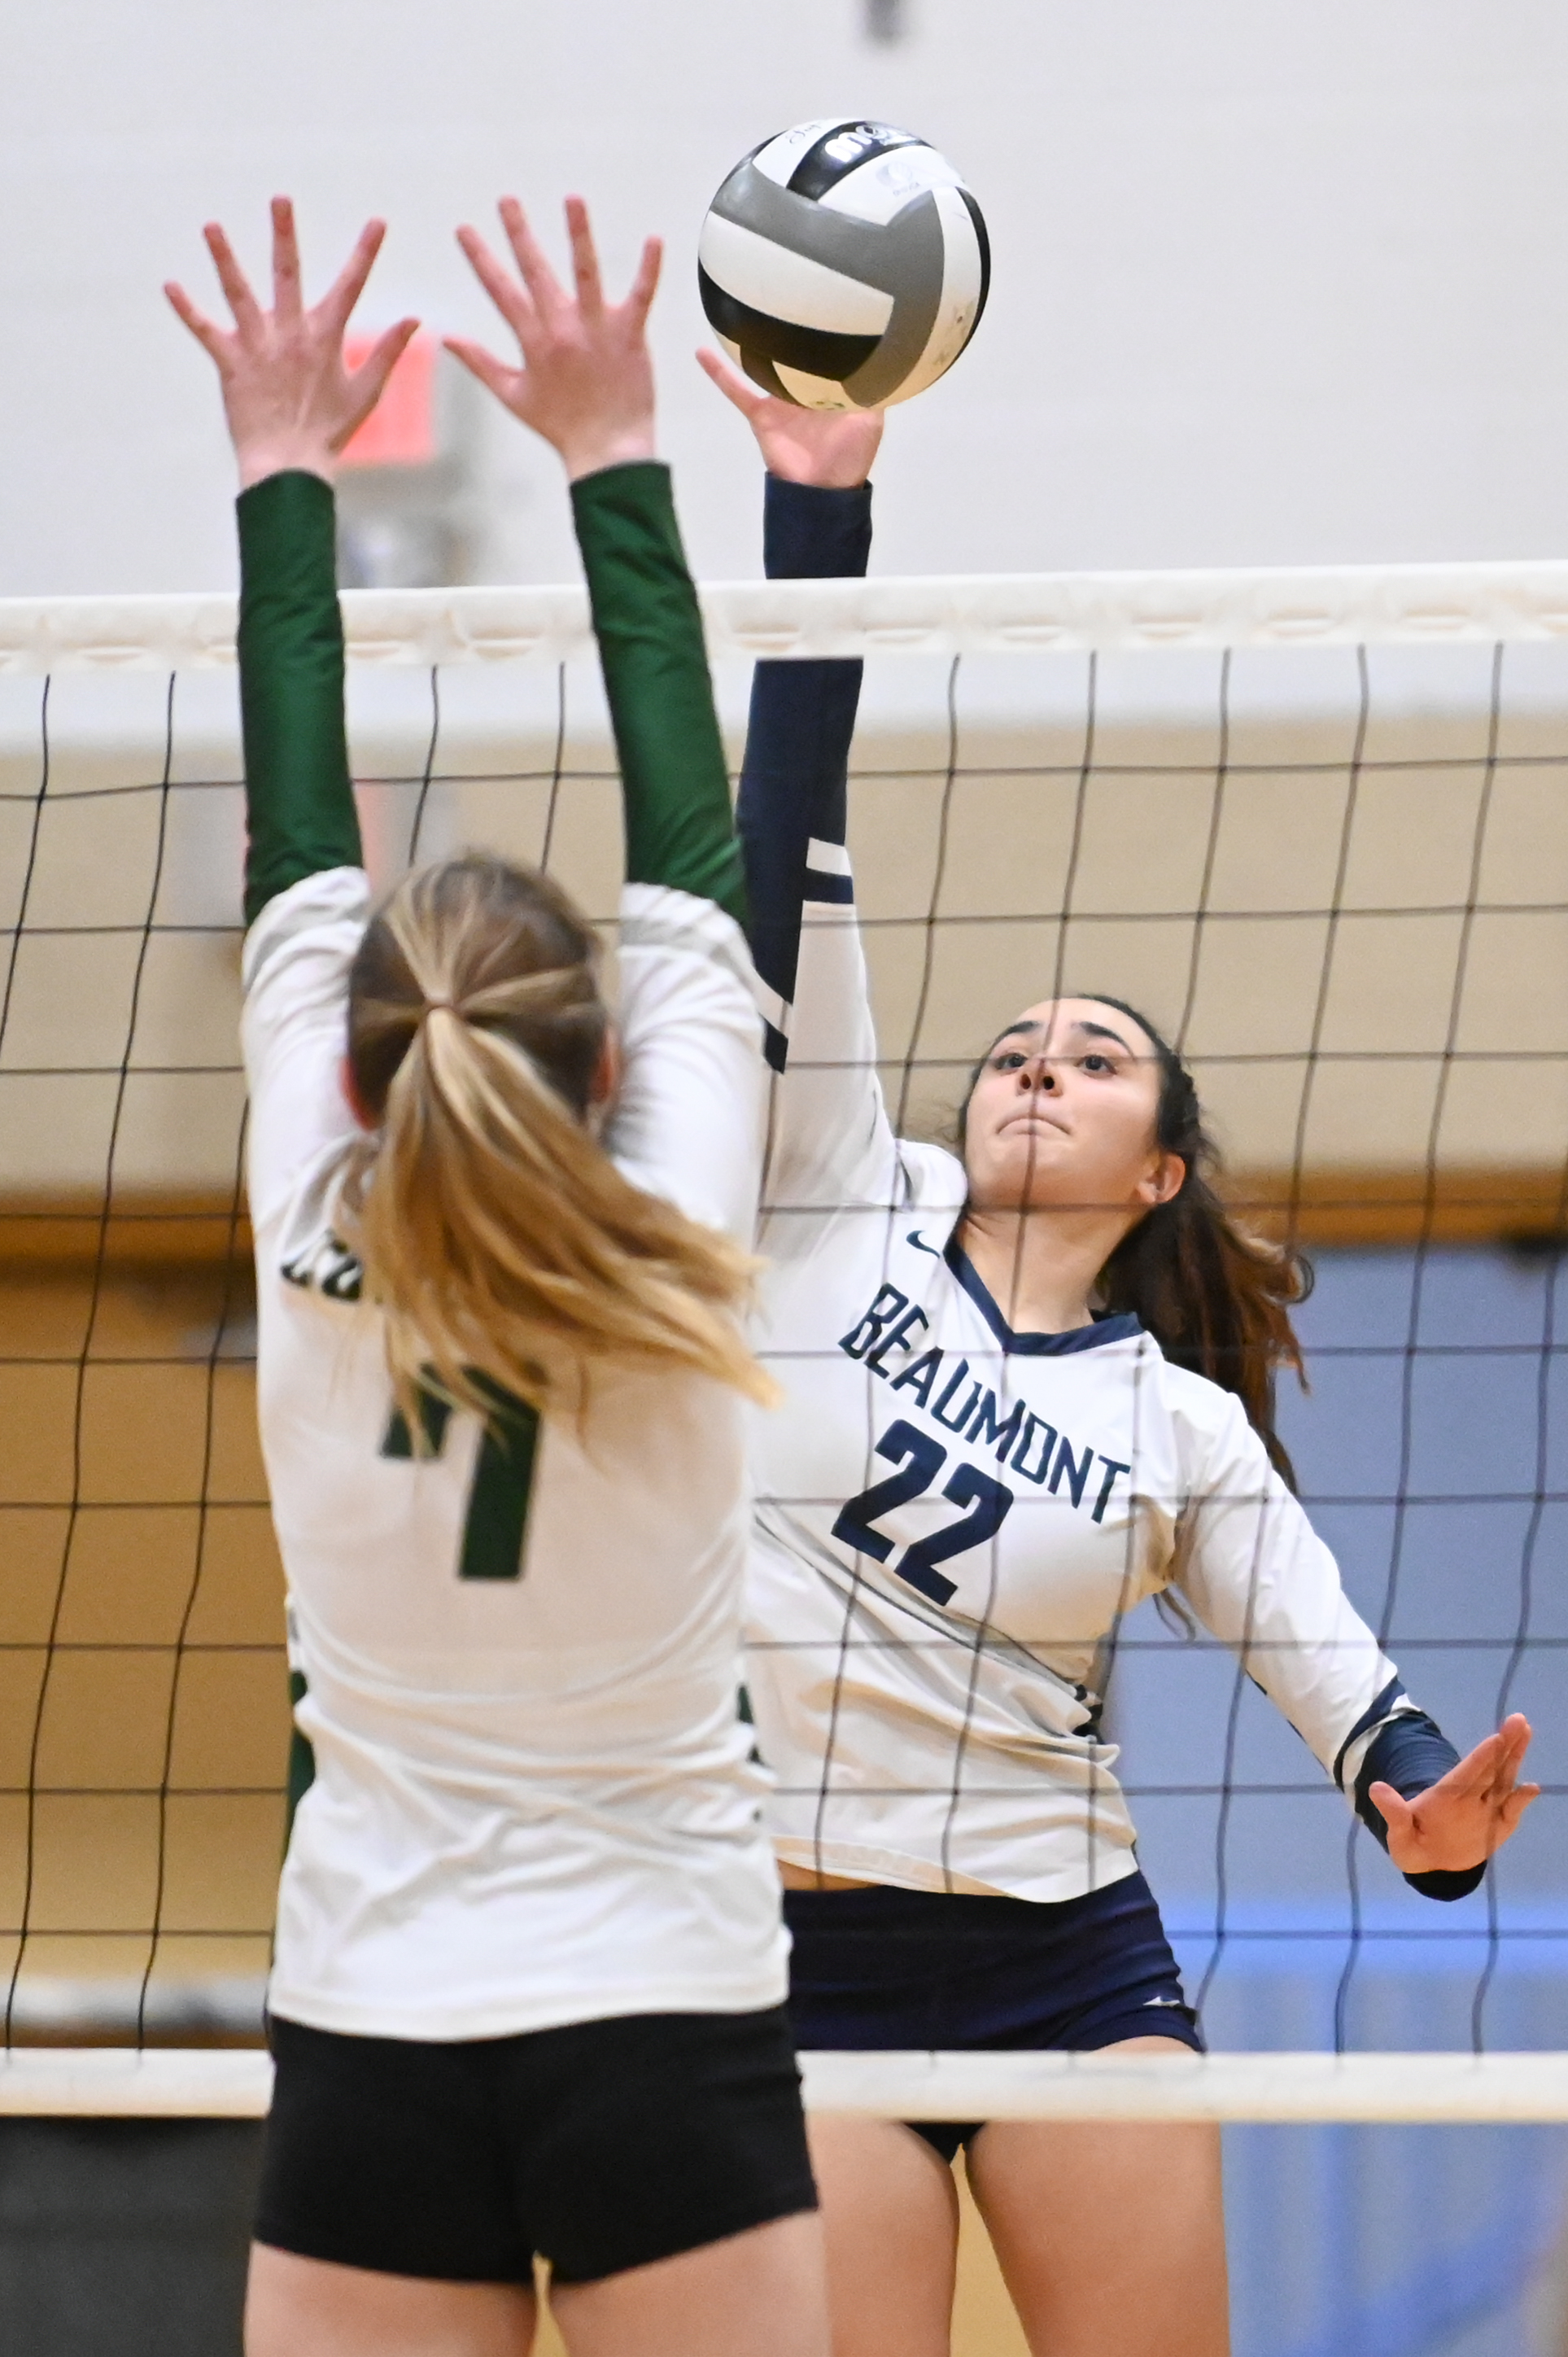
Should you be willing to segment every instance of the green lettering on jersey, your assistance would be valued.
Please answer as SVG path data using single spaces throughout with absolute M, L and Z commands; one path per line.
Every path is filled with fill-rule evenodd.
M 532 1407 L 477 1374 L 474 1382 L 491 1407 L 482 1428 L 465 1519 L 457 1577 L 473 1580 L 515 1580 L 521 1578 L 539 1433 L 539 1415 Z M 452 1411 L 451 1403 L 430 1391 L 421 1391 L 419 1407 L 424 1455 L 441 1456 Z M 401 1410 L 393 1409 L 381 1449 L 383 1458 L 408 1459 L 415 1455 L 409 1423 Z

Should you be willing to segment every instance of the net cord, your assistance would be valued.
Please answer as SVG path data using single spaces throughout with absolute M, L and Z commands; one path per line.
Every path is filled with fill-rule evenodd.
M 706 584 L 700 590 L 709 651 L 714 659 L 804 660 L 864 656 L 940 656 L 1416 645 L 1452 647 L 1568 640 L 1568 562 L 1515 563 L 755 581 Z M 585 590 L 576 586 L 345 592 L 341 595 L 349 663 L 429 669 L 446 664 L 533 662 L 556 665 L 594 654 Z M 41 675 L 71 671 L 231 670 L 234 664 L 235 597 L 220 594 L 0 600 L 0 674 Z
M 1568 2122 L 1568 2054 L 1497 2052 L 1482 2055 L 1406 2052 L 1247 2052 L 1172 2055 L 884 2051 L 806 2053 L 800 2057 L 808 2110 L 902 2120 L 1004 2119 L 1311 2124 L 1548 2125 Z M 0 2117 L 252 2118 L 265 2116 L 273 2086 L 271 2057 L 257 2049 L 16 2049 L 0 2059 Z

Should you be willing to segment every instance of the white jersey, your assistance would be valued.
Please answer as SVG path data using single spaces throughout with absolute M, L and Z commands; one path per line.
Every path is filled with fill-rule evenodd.
M 585 1430 L 542 1421 L 529 1480 L 467 1414 L 437 1417 L 437 1454 L 417 1456 L 393 1411 L 380 1313 L 358 1299 L 358 1270 L 334 1234 L 333 1206 L 354 1126 L 341 1090 L 348 970 L 369 911 L 365 875 L 341 867 L 299 883 L 266 906 L 246 941 L 243 1041 L 251 1093 L 250 1184 L 258 1268 L 260 1420 L 305 1698 L 296 1712 L 317 1768 L 295 1817 L 282 1883 L 271 2006 L 281 2016 L 332 2031 L 435 2040 L 471 2040 L 635 2012 L 761 2009 L 783 1999 L 786 1951 L 757 1773 L 736 1709 L 747 1508 L 744 1405 L 734 1392 L 703 1377 L 616 1375 L 597 1382 Z M 761 1078 L 746 952 L 737 927 L 711 903 L 672 889 L 634 885 L 624 893 L 619 1021 L 626 1075 L 605 1144 L 630 1180 L 749 1243 L 755 1217 Z
M 786 1069 L 777 1082 L 761 1243 L 770 1261 L 761 1356 L 788 1394 L 784 1410 L 757 1423 L 753 1458 L 758 1501 L 750 1573 L 748 1684 L 762 1754 L 776 1781 L 769 1817 L 781 1857 L 828 1873 L 908 1887 L 1065 1900 L 1134 1871 L 1134 1832 L 1099 1723 L 1120 1618 L 1167 1587 L 1239 1657 L 1347 1792 L 1378 1728 L 1411 1707 L 1373 1637 L 1345 1599 L 1335 1561 L 1275 1471 L 1234 1395 L 1168 1361 L 1133 1318 L 1121 1316 L 1062 1336 L 1014 1333 L 954 1239 L 966 1189 L 961 1164 L 940 1148 L 896 1140 L 880 1093 L 861 949 L 842 846 L 813 843 Z

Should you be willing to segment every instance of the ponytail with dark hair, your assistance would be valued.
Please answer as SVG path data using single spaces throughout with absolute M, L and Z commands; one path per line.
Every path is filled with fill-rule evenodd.
M 1178 1055 L 1138 1009 L 1101 993 L 1073 994 L 1116 1009 L 1139 1025 L 1154 1047 L 1161 1075 L 1155 1142 L 1186 1166 L 1176 1195 L 1147 1212 L 1119 1243 L 1101 1270 L 1096 1291 L 1104 1312 L 1134 1314 L 1173 1363 L 1189 1369 L 1238 1396 L 1276 1469 L 1294 1491 L 1294 1469 L 1275 1427 L 1275 1378 L 1281 1364 L 1305 1379 L 1290 1311 L 1311 1293 L 1312 1266 L 1293 1245 L 1274 1245 L 1238 1226 L 1217 1188 L 1221 1157 L 1204 1124 L 1196 1084 Z

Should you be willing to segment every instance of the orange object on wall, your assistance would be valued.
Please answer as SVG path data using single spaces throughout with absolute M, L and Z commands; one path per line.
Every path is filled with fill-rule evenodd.
M 438 346 L 434 337 L 417 336 L 402 355 L 377 406 L 346 446 L 339 463 L 352 468 L 423 466 L 432 463 L 437 456 L 435 413 L 435 373 Z M 345 339 L 345 359 L 351 371 L 363 364 L 377 339 L 371 336 L 350 336 Z

